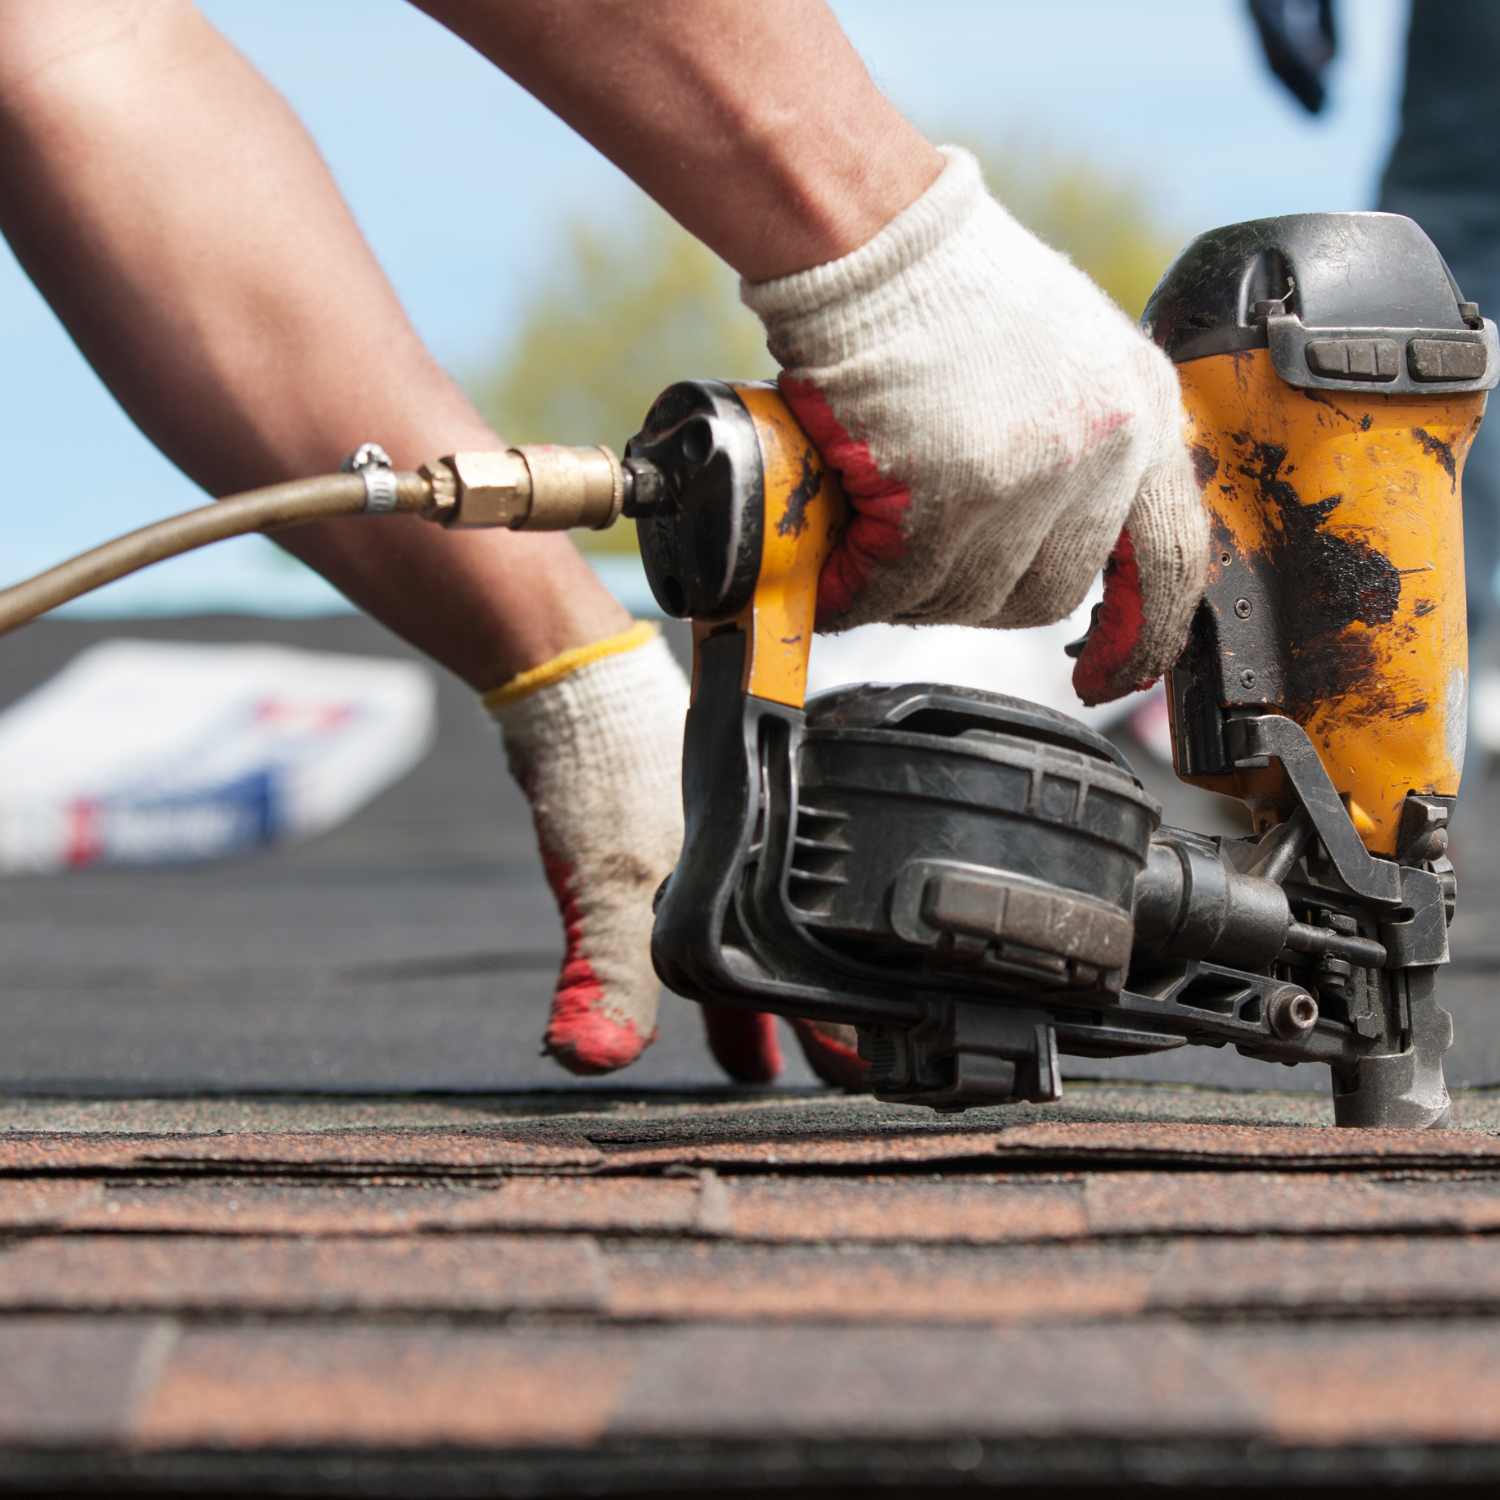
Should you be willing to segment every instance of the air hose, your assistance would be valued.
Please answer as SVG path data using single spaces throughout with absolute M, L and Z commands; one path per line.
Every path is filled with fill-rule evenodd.
M 282 483 L 240 493 L 127 533 L 0 592 L 0 636 L 69 601 L 148 566 L 214 542 L 342 516 L 406 513 L 420 515 L 447 527 L 546 530 L 609 526 L 638 497 L 643 500 L 653 475 L 648 466 L 619 461 L 606 447 L 570 448 L 544 445 L 450 455 L 412 471 L 394 471 L 379 446 L 365 443 L 345 464 L 347 472 Z
M 366 481 L 359 472 L 287 482 L 245 492 L 149 525 L 105 543 L 0 592 L 0 634 L 4 634 L 62 604 L 152 564 L 214 542 L 254 532 L 269 531 L 326 518 L 366 512 L 369 498 Z M 395 511 L 421 511 L 431 503 L 431 483 L 416 473 L 395 475 Z

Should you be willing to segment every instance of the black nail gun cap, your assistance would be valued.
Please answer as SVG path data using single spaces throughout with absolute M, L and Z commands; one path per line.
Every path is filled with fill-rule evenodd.
M 1168 270 L 1147 304 L 1143 322 L 1148 334 L 1177 362 L 1266 347 L 1278 372 L 1289 384 L 1388 394 L 1439 394 L 1492 388 L 1500 378 L 1500 352 L 1494 326 L 1464 299 L 1440 252 L 1417 223 L 1400 215 L 1353 212 L 1291 215 L 1255 220 L 1210 231 L 1191 242 Z
M 865 683 L 826 690 L 809 698 L 805 715 L 809 729 L 826 730 L 875 728 L 955 735 L 987 731 L 1013 734 L 1111 763 L 1135 777 L 1127 759 L 1110 740 L 1072 717 L 1037 703 L 983 690 L 931 683 L 882 684 Z

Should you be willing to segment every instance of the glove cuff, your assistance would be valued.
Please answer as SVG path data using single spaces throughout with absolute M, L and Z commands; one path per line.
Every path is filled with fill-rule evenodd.
M 943 171 L 921 196 L 899 213 L 868 242 L 843 257 L 800 272 L 760 283 L 741 280 L 741 299 L 769 327 L 820 312 L 832 306 L 880 289 L 967 227 L 982 203 L 990 201 L 977 160 L 970 152 L 952 145 L 938 148 L 947 161 Z
M 508 705 L 516 703 L 598 661 L 640 649 L 659 636 L 659 628 L 651 622 L 639 621 L 625 631 L 563 652 L 546 662 L 522 672 L 481 695 L 483 706 L 499 721 L 502 717 L 502 710 Z
M 643 622 L 628 631 L 562 654 L 485 695 L 482 701 L 500 728 L 511 768 L 537 801 L 548 803 L 578 795 L 576 788 L 554 786 L 565 771 L 618 783 L 635 775 L 665 795 L 668 808 L 675 808 L 677 797 L 676 749 L 680 742 L 688 693 L 684 677 L 655 625 Z M 611 747 L 601 764 L 601 746 Z

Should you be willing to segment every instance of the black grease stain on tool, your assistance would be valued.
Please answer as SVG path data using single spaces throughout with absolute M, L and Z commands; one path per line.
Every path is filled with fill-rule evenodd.
M 1321 704 L 1338 699 L 1338 719 L 1343 727 L 1389 722 L 1403 716 L 1404 705 L 1382 671 L 1382 660 L 1373 634 L 1332 633 L 1290 644 L 1287 671 L 1288 706 L 1295 717 L 1309 717 Z
M 1429 455 L 1435 458 L 1450 479 L 1450 491 L 1456 490 L 1456 463 L 1451 445 L 1436 437 L 1423 428 L 1415 426 L 1412 430 L 1412 435 Z
M 782 537 L 789 535 L 800 537 L 806 525 L 806 508 L 820 488 L 822 476 L 812 449 L 804 451 L 802 459 L 802 474 L 798 484 L 788 498 L 785 510 L 777 523 L 777 534 Z
M 1271 598 L 1287 650 L 1285 706 L 1296 714 L 1360 687 L 1368 695 L 1378 681 L 1375 643 L 1368 634 L 1347 634 L 1350 624 L 1385 625 L 1393 619 L 1400 601 L 1401 576 L 1389 560 L 1365 541 L 1332 533 L 1325 525 L 1344 499 L 1337 493 L 1306 504 L 1285 475 L 1287 453 L 1282 445 L 1249 441 L 1243 445 L 1247 451 L 1238 470 L 1255 484 L 1268 523 L 1265 553 L 1252 562 Z M 1374 697 L 1365 700 L 1375 709 Z
M 1200 490 L 1204 489 L 1217 475 L 1219 467 L 1219 460 L 1204 444 L 1193 444 L 1191 454 L 1196 480 Z

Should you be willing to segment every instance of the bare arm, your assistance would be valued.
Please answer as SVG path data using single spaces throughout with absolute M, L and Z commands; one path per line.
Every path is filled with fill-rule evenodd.
M 5 0 L 0 15 L 0 224 L 27 270 L 129 414 L 169 457 L 212 494 L 331 469 L 359 441 L 374 437 L 406 465 L 457 447 L 493 445 L 496 438 L 421 343 L 343 204 L 321 159 L 284 101 L 185 0 Z M 443 534 L 423 522 L 335 522 L 287 535 L 292 548 L 378 617 L 482 689 L 591 635 L 617 628 L 622 617 L 563 538 Z
M 754 282 L 835 259 L 866 241 L 937 178 L 943 160 L 880 92 L 823 0 L 414 0 L 423 9 L 468 41 L 595 145 L 693 233 Z

